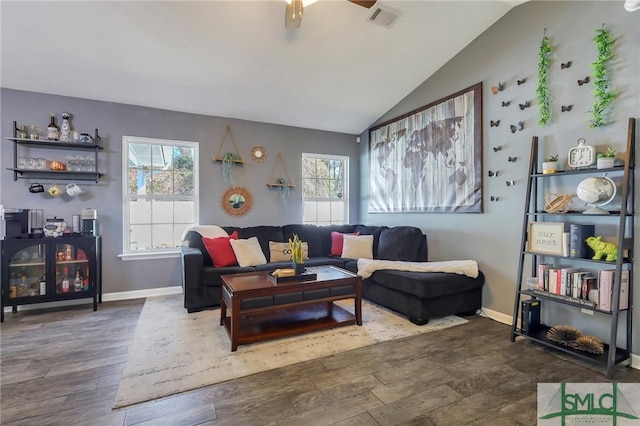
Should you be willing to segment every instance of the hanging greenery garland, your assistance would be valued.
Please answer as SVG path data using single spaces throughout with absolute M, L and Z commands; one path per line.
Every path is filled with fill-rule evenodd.
M 536 89 L 536 93 L 539 106 L 539 114 L 538 125 L 541 127 L 545 126 L 551 120 L 551 111 L 550 90 L 548 86 L 548 73 L 550 68 L 552 57 L 553 48 L 550 39 L 546 34 L 546 27 L 544 33 L 539 52 L 538 73 L 538 85 Z
M 607 71 L 607 64 L 614 55 L 613 50 L 614 41 L 609 31 L 603 27 L 597 30 L 594 40 L 598 54 L 597 60 L 591 64 L 594 75 L 594 103 L 592 111 L 592 118 L 590 122 L 590 127 L 600 127 L 607 124 L 603 114 L 616 97 L 610 87 Z

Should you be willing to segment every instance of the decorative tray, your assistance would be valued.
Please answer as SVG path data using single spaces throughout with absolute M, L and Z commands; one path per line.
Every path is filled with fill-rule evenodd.
M 317 279 L 317 273 L 305 273 L 297 275 L 285 276 L 281 277 L 277 276 L 273 276 L 273 271 L 267 274 L 270 280 L 277 284 L 279 283 L 294 282 L 299 282 L 312 281 Z

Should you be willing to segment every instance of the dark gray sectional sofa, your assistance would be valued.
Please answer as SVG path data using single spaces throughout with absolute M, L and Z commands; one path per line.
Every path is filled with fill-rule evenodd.
M 476 279 L 452 273 L 381 270 L 373 273 L 371 277 L 363 281 L 363 296 L 368 300 L 406 315 L 411 322 L 421 325 L 427 323 L 429 319 L 454 314 L 471 314 L 481 307 L 482 287 L 484 283 L 484 276 L 481 271 Z M 373 235 L 373 255 L 375 259 L 424 262 L 428 260 L 427 238 L 419 228 L 407 226 L 388 227 L 384 226 L 349 225 L 323 226 L 292 224 L 282 226 L 222 227 L 230 234 L 237 230 L 240 240 L 256 236 L 268 262 L 269 260 L 269 241 L 285 242 L 295 234 L 308 243 L 310 257 L 304 263 L 309 266 L 334 265 L 357 273 L 357 260 L 331 256 L 331 232 L 350 233 L 357 232 L 361 235 Z M 190 231 L 185 236 L 182 251 L 182 282 L 184 293 L 184 306 L 189 313 L 220 305 L 221 275 L 255 271 L 270 271 L 280 268 L 290 267 L 290 262 L 275 262 L 253 267 L 234 266 L 215 268 L 198 232 Z

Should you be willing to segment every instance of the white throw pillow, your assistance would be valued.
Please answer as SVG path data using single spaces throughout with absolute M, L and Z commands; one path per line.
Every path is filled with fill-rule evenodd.
M 236 256 L 239 266 L 244 267 L 262 265 L 267 263 L 266 259 L 258 241 L 257 237 L 252 237 L 248 239 L 244 239 L 230 240 L 231 245 Z
M 342 258 L 357 259 L 363 258 L 368 259 L 373 259 L 373 235 L 359 235 L 359 236 L 344 234 Z

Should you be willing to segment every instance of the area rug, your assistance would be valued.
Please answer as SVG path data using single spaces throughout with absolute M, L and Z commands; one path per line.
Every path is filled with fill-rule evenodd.
M 285 366 L 382 342 L 443 329 L 466 323 L 467 320 L 454 316 L 431 320 L 428 324 L 421 326 L 414 325 L 405 318 L 374 304 L 363 301 L 363 326 L 347 326 L 286 338 L 240 346 L 236 352 L 231 352 L 230 340 L 223 327 L 219 326 L 219 309 L 188 314 L 182 305 L 182 295 L 147 298 L 141 313 L 120 382 L 115 402 L 115 408 L 126 406 Z M 339 301 L 339 305 L 353 313 L 353 300 Z

